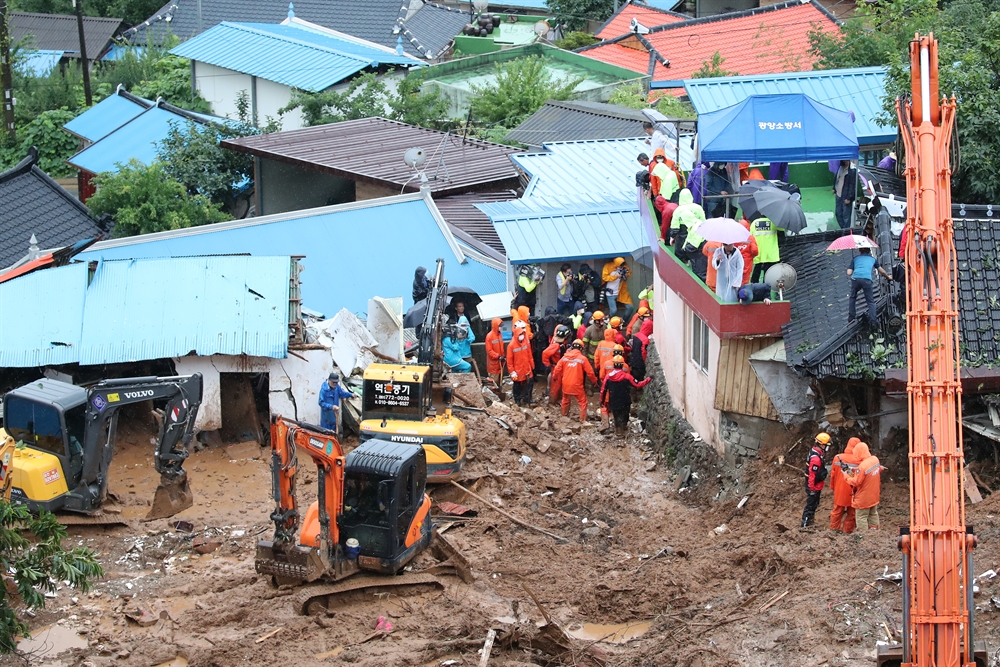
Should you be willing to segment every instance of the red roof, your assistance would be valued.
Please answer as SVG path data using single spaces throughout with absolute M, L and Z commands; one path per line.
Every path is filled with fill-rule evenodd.
M 583 55 L 645 74 L 652 74 L 653 81 L 680 80 L 688 78 L 718 51 L 723 58 L 722 68 L 744 75 L 809 70 L 816 59 L 810 52 L 809 33 L 815 29 L 832 32 L 840 29 L 832 16 L 815 1 L 793 0 L 761 8 L 680 22 L 658 27 L 643 35 L 623 35 L 613 40 L 578 50 Z M 650 51 L 655 55 L 655 69 L 650 72 Z
M 681 14 L 639 5 L 628 3 L 610 18 L 595 34 L 600 39 L 612 39 L 630 32 L 631 19 L 635 18 L 639 23 L 648 28 L 687 20 L 691 18 Z

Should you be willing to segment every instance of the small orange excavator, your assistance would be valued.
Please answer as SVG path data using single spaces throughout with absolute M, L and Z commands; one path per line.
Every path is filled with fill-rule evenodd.
M 964 459 L 961 426 L 961 394 L 957 289 L 957 265 L 951 211 L 949 146 L 956 113 L 956 100 L 939 98 L 937 41 L 932 36 L 917 35 L 910 44 L 912 98 L 896 100 L 900 130 L 906 147 L 907 217 L 904 237 L 907 295 L 910 497 L 910 526 L 901 528 L 898 545 L 903 554 L 902 646 L 879 646 L 876 664 L 886 667 L 986 667 L 985 646 L 974 643 L 972 553 L 978 541 L 970 526 L 966 526 L 963 497 Z
M 432 538 L 431 501 L 426 493 L 427 465 L 423 446 L 390 442 L 376 438 L 364 442 L 346 456 L 334 432 L 313 425 L 271 415 L 272 480 L 275 507 L 271 517 L 276 527 L 273 539 L 258 541 L 254 570 L 271 577 L 274 584 L 303 584 L 322 580 L 323 585 L 308 586 L 300 595 L 298 603 L 303 613 L 312 613 L 318 607 L 328 607 L 328 596 L 363 588 L 438 583 L 434 576 L 411 573 L 394 577 L 362 577 L 338 584 L 334 584 L 363 570 L 394 575 L 429 546 Z M 305 453 L 315 462 L 317 470 L 317 500 L 309 506 L 301 523 L 296 491 L 298 464 L 297 452 Z

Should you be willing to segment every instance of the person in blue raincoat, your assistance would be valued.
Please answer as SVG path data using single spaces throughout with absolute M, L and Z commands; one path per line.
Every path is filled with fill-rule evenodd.
M 340 403 L 342 399 L 352 397 L 352 393 L 340 386 L 340 375 L 336 372 L 332 372 L 322 386 L 319 393 L 319 402 L 321 409 L 321 427 L 336 432 L 340 437 L 340 416 L 341 408 Z
M 458 328 L 456 336 L 460 351 L 460 356 L 465 360 L 471 359 L 471 345 L 475 340 L 475 336 L 468 319 L 464 314 L 465 308 L 464 302 L 460 301 L 455 301 L 454 308 L 455 319 Z
M 456 372 L 463 373 L 470 372 L 472 367 L 470 363 L 466 361 L 462 358 L 462 341 L 458 340 L 459 336 L 458 325 L 448 325 L 445 329 L 442 343 L 443 361 L 450 369 Z

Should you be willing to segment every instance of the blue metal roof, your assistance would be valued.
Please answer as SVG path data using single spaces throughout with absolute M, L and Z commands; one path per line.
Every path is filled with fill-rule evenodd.
M 384 64 L 419 66 L 422 61 L 387 51 L 374 45 L 337 37 L 330 34 L 293 24 L 238 23 L 223 22 L 170 50 L 172 54 L 312 92 L 319 92 L 343 80 L 364 69 Z
M 100 262 L 91 280 L 87 262 L 38 271 L 0 285 L 0 367 L 28 367 L 78 362 L 84 365 L 126 362 L 182 356 L 194 351 L 201 355 L 222 354 L 284 358 L 287 354 L 290 271 L 290 257 L 223 256 Z M 19 315 L 26 303 L 46 304 L 27 318 Z
M 152 106 L 153 102 L 148 102 L 144 105 L 120 95 L 116 92 L 77 116 L 62 127 L 67 131 L 92 143 L 104 137 L 136 117 Z
M 491 267 L 487 259 L 475 260 L 458 246 L 433 203 L 417 193 L 364 201 L 100 242 L 80 255 L 80 259 L 151 257 L 244 253 L 252 255 L 282 254 L 304 256 L 302 281 L 303 305 L 331 316 L 343 308 L 358 313 L 366 312 L 369 297 L 403 295 L 409 303 L 414 270 L 419 265 L 432 268 L 437 258 L 446 258 L 445 274 L 451 284 L 467 286 L 483 294 L 501 291 L 506 287 L 506 274 L 498 263 Z
M 585 193 L 601 196 L 612 195 L 619 197 L 634 198 L 635 184 L 635 173 L 642 168 L 635 159 L 640 152 L 653 153 L 644 138 L 638 139 L 610 139 L 543 143 L 546 152 L 511 155 L 511 160 L 528 174 L 531 180 L 524 194 L 525 198 L 557 196 L 569 196 Z M 693 151 L 689 143 L 681 138 L 681 165 L 690 164 L 693 159 Z
M 79 363 L 87 365 L 176 357 L 194 351 L 203 356 L 219 354 L 283 358 L 287 356 L 290 277 L 290 258 L 286 256 L 203 256 L 195 257 L 100 262 L 87 290 Z
M 601 197 L 578 193 L 571 196 L 553 196 L 477 205 L 491 219 L 506 249 L 508 260 L 513 264 L 570 260 L 609 256 L 628 255 L 641 250 L 647 246 L 635 197 L 634 181 L 630 198 L 613 196 Z
M 35 367 L 76 362 L 79 355 L 88 266 L 83 263 L 36 271 L 0 284 L 0 367 Z M 30 313 L 26 313 L 26 305 L 30 308 Z
M 64 51 L 58 50 L 23 50 L 18 52 L 18 59 L 15 64 L 17 68 L 26 75 L 32 77 L 45 77 L 56 68 L 65 53 Z
M 854 112 L 857 138 L 860 145 L 888 144 L 894 141 L 897 134 L 895 124 L 880 126 L 875 119 L 881 114 L 885 92 L 886 69 L 881 67 L 861 68 L 823 70 L 788 73 L 740 76 L 684 80 L 684 86 L 693 105 L 699 114 L 708 113 L 737 104 L 750 96 L 792 93 L 801 93 L 821 103 L 840 110 Z M 657 82 L 653 82 L 650 87 L 657 88 Z
M 144 164 L 149 164 L 157 159 L 158 143 L 167 138 L 172 124 L 183 126 L 190 122 L 188 118 L 161 107 L 155 106 L 146 110 L 67 160 L 69 164 L 95 174 L 107 171 L 117 171 L 117 165 L 128 163 L 132 158 Z M 226 122 L 226 119 L 216 118 L 202 114 L 191 114 L 200 120 Z

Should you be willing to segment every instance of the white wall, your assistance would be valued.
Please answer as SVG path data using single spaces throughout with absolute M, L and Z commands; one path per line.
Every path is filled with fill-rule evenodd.
M 692 318 L 697 317 L 678 295 L 671 291 L 656 273 L 654 277 L 654 290 L 656 301 L 654 307 L 654 338 L 673 405 L 679 411 L 706 443 L 710 444 L 720 455 L 724 455 L 724 444 L 719 432 L 720 412 L 714 408 L 714 401 L 721 339 L 713 332 L 709 330 L 709 365 L 707 375 L 692 361 Z
M 236 103 L 241 92 L 245 92 L 249 100 L 256 99 L 257 118 L 258 124 L 263 125 L 269 116 L 281 122 L 281 129 L 286 130 L 297 129 L 305 126 L 300 109 L 282 115 L 278 112 L 291 100 L 291 88 L 285 85 L 259 78 L 255 79 L 249 75 L 201 62 L 195 62 L 195 75 L 196 87 L 204 98 L 211 104 L 212 112 L 217 115 L 234 119 L 238 117 Z
M 283 360 L 264 357 L 244 357 L 224 355 L 202 356 L 187 356 L 173 359 L 176 371 L 181 376 L 199 371 L 203 376 L 203 398 L 195 425 L 196 430 L 218 430 L 222 425 L 220 383 L 220 373 L 269 373 L 269 403 L 271 412 L 315 424 L 320 423 L 320 411 L 318 403 L 319 390 L 333 368 L 332 358 L 328 350 L 302 350 L 295 353 L 306 359 L 291 355 Z
M 286 130 L 298 129 L 305 126 L 304 118 L 300 109 L 293 110 L 282 115 L 278 111 L 290 102 L 292 94 L 291 88 L 283 84 L 276 83 L 265 79 L 257 78 L 256 83 L 257 118 L 258 125 L 265 125 L 269 116 L 281 122 L 281 129 Z

